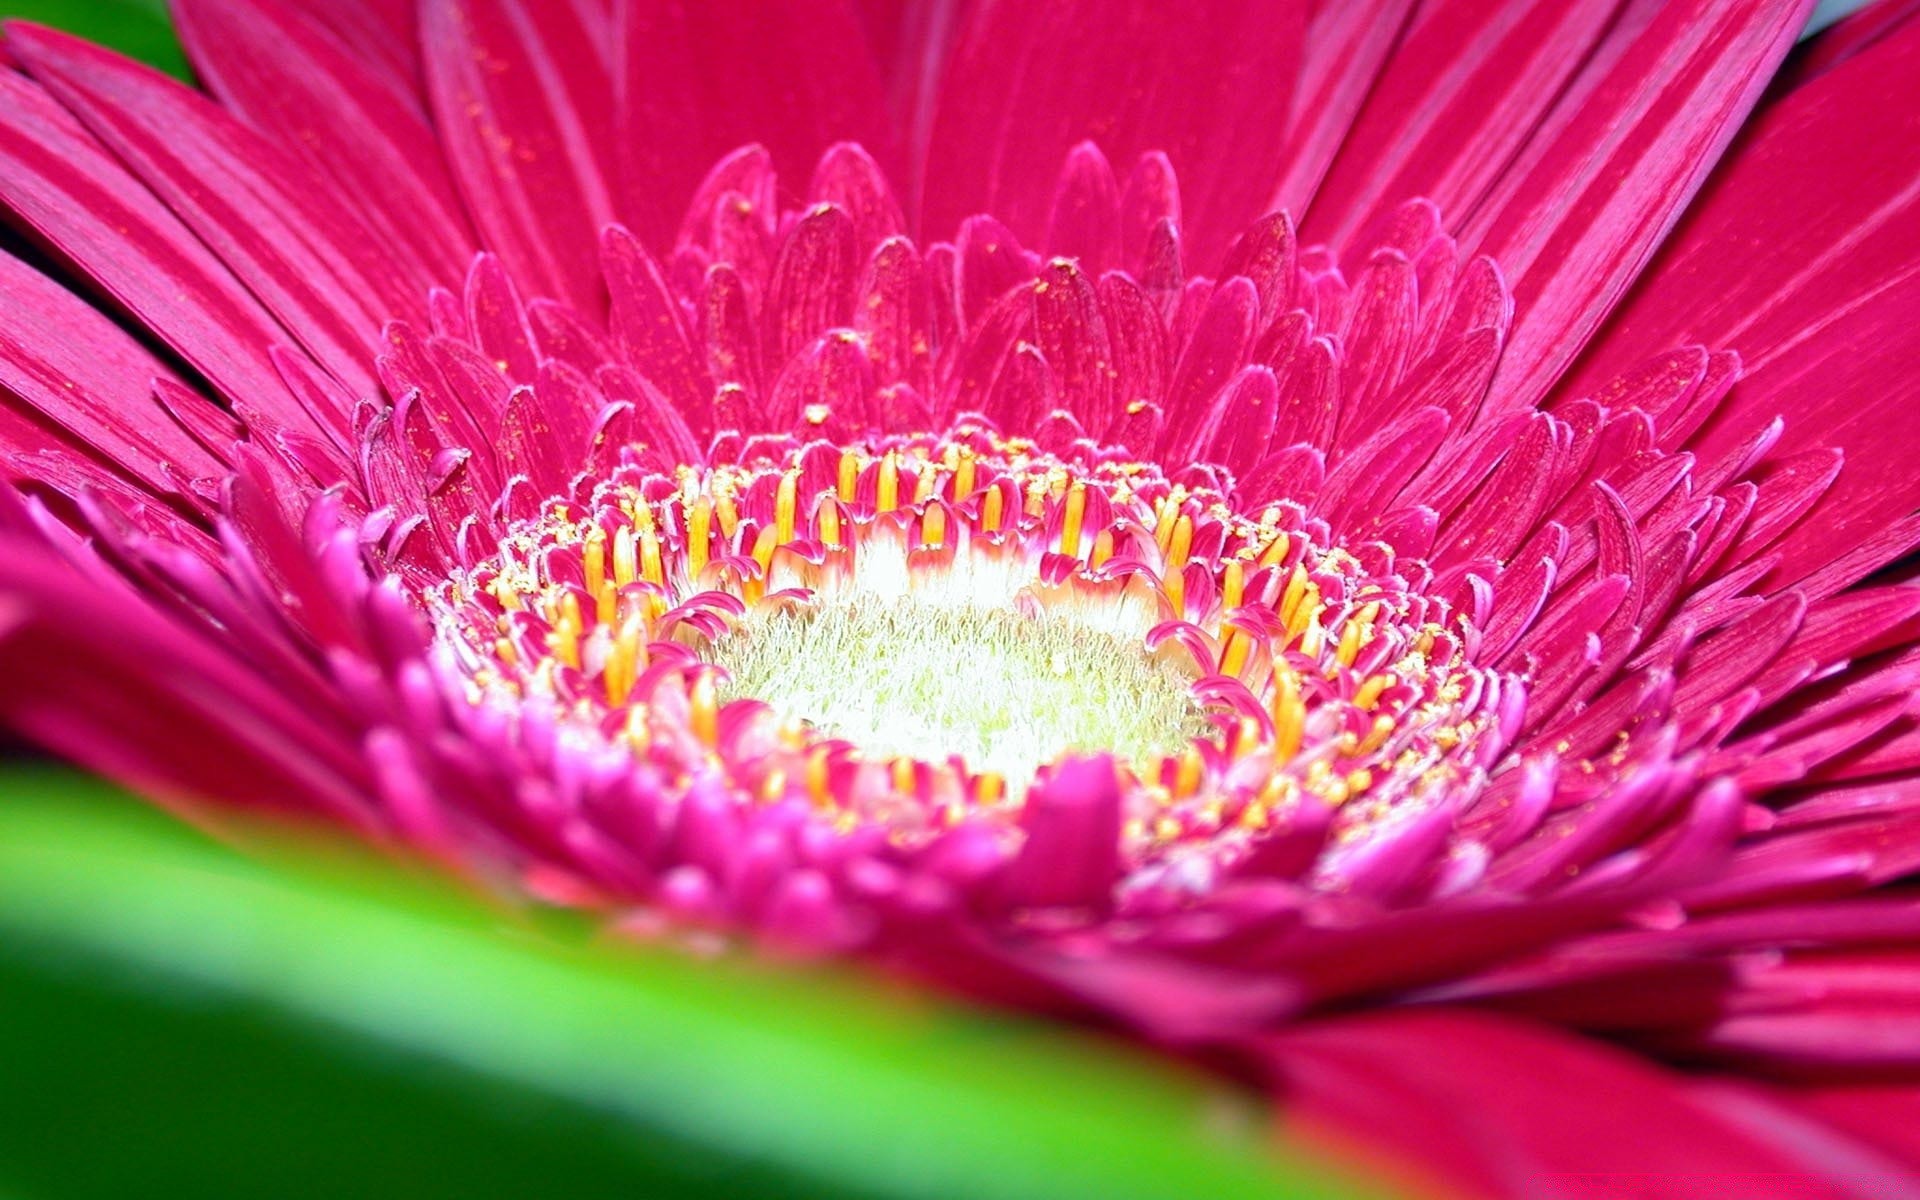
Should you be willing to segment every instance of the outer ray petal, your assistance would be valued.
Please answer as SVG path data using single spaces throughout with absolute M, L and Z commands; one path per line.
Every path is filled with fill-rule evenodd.
M 606 178 L 611 158 L 611 85 L 607 65 L 595 48 L 586 21 L 569 5 L 530 6 L 521 0 L 430 0 L 422 6 L 422 39 L 427 82 L 436 124 L 455 178 L 488 247 L 505 259 L 529 292 L 566 300 L 587 313 L 601 308 L 593 252 L 597 233 L 614 215 Z
M 1455 0 L 1425 10 L 1387 64 L 1309 210 L 1304 229 L 1308 239 L 1345 247 L 1409 196 L 1424 196 L 1456 220 L 1469 214 L 1534 132 L 1570 78 L 1584 64 L 1618 7 L 1612 0 L 1512 0 L 1491 4 L 1481 0 Z
M 1180 177 L 1185 238 L 1203 265 L 1216 262 L 1234 234 L 1265 210 L 1285 165 L 1276 131 L 1287 123 L 1308 12 L 1302 0 L 1268 0 L 1252 5 L 1206 0 L 1199 5 L 1143 4 L 1120 10 L 1088 0 L 1045 5 L 983 4 L 968 14 L 942 87 L 924 164 L 923 226 L 946 229 L 973 212 L 992 211 L 1006 219 L 1023 240 L 1037 241 L 1045 230 L 1057 164 L 1071 145 L 1092 138 L 1115 164 L 1128 164 L 1147 151 L 1166 151 Z
M 1291 1124 L 1323 1131 L 1349 1146 L 1378 1147 L 1384 1130 L 1415 1168 L 1474 1194 L 1501 1197 L 1579 1196 L 1592 1186 L 1651 1199 L 1686 1200 L 1723 1184 L 1742 1197 L 1799 1198 L 1836 1164 L 1805 1159 L 1725 1114 L 1717 1102 L 1668 1072 L 1612 1047 L 1523 1022 L 1441 1010 L 1393 1013 L 1307 1023 L 1265 1042 Z
M 665 253 L 686 203 L 709 163 L 746 142 L 764 144 L 781 171 L 798 179 L 833 141 L 857 140 L 886 161 L 892 157 L 881 82 L 852 0 L 832 0 L 801 6 L 758 0 L 741 3 L 659 3 L 654 0 L 617 0 L 614 34 L 621 58 L 616 70 L 619 215 L 654 252 Z
M 1590 69 L 1462 231 L 1462 249 L 1495 257 L 1513 286 L 1518 316 L 1495 385 L 1515 402 L 1540 397 L 1587 341 L 1654 252 L 1715 163 L 1805 23 L 1809 2 L 1758 6 L 1739 0 L 1681 0 L 1659 7 L 1643 29 L 1618 33 L 1618 57 L 1602 47 Z
M 445 284 L 461 278 L 476 246 L 441 158 L 440 146 L 416 96 L 375 73 L 301 7 L 276 0 L 178 0 L 174 7 L 176 25 L 200 80 L 230 109 L 330 181 L 343 204 L 358 210 L 382 245 L 396 254 L 418 258 L 423 277 Z
M 1777 454 L 1837 444 L 1847 455 L 1838 479 L 1779 547 L 1778 581 L 1796 581 L 1866 540 L 1920 504 L 1911 455 L 1920 385 L 1911 363 L 1920 343 L 1913 317 L 1920 302 L 1920 25 L 1911 25 L 1777 101 L 1758 118 L 1719 177 L 1563 392 L 1572 395 L 1653 347 L 1698 340 L 1739 350 L 1746 367 L 1730 402 L 1693 442 L 1706 456 L 1727 450 L 1779 415 L 1788 420 Z

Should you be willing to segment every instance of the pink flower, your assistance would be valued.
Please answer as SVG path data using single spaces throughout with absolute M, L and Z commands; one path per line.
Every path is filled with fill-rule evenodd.
M 60 752 L 204 819 L 232 806 L 315 814 L 646 935 L 742 934 L 778 953 L 858 955 L 973 996 L 1112 1025 L 1270 1085 L 1285 1121 L 1470 1195 L 1676 1194 L 1888 1195 L 1920 1187 L 1920 906 L 1900 884 L 1920 863 L 1919 593 L 1893 565 L 1920 541 L 1909 449 L 1920 268 L 1920 25 L 1888 1 L 1787 58 L 1809 6 L 1677 0 L 838 6 L 459 1 L 182 0 L 177 18 L 210 97 L 46 29 L 9 26 L 0 111 L 0 198 L 35 260 L 0 259 L 0 441 L 14 482 L 0 508 L 0 720 Z

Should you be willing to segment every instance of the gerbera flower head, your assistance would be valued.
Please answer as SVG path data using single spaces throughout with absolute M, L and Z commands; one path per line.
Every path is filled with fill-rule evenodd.
M 1855 406 L 1885 419 L 1909 393 L 1864 394 L 1900 347 L 1867 343 L 1913 280 L 1911 255 L 1883 261 L 1912 197 L 1806 181 L 1837 160 L 1835 98 L 1894 86 L 1917 40 L 1882 12 L 1833 34 L 1769 103 L 1691 217 L 1654 257 L 1804 22 L 1802 10 L 1683 5 L 1223 5 L 1178 27 L 1086 6 L 740 16 L 667 7 L 430 2 L 411 14 L 253 2 L 179 9 L 209 99 L 61 34 L 10 26 L 0 198 L 41 261 L 1 260 L 0 435 L 17 488 L 4 495 L 2 663 L 35 683 L 0 696 L 0 713 L 35 739 L 198 814 L 237 804 L 314 812 L 640 934 L 744 936 L 785 953 L 860 954 L 975 995 L 1116 1024 L 1273 1079 L 1296 1115 L 1365 1129 L 1426 1097 L 1440 1121 L 1486 1099 L 1473 1076 L 1539 1059 L 1645 1111 L 1568 1110 L 1640 1134 L 1634 1154 L 1596 1157 L 1514 1111 L 1486 1154 L 1464 1134 L 1410 1151 L 1467 1187 L 1524 1191 L 1525 1173 L 1663 1160 L 1683 1131 L 1732 1171 L 1827 1170 L 1848 1117 L 1781 1149 L 1754 1131 L 1807 1118 L 1771 1092 L 1709 1092 L 1585 1037 L 1693 1063 L 1904 1072 L 1915 1043 L 1875 945 L 1912 930 L 1914 910 L 1886 885 L 1913 867 L 1911 663 L 1920 592 L 1864 579 L 1919 541 L 1911 483 L 1862 426 L 1777 419 Z M 1781 217 L 1755 202 L 1786 178 L 1862 219 Z M 1795 252 L 1729 268 L 1761 231 Z M 48 278 L 71 273 L 137 335 Z

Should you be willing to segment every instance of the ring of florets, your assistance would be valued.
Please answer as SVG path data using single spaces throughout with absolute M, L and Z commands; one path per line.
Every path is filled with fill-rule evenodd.
M 745 444 L 726 460 L 664 473 L 628 465 L 515 527 L 491 558 L 457 573 L 425 599 L 455 678 L 473 704 L 546 705 L 570 726 L 682 776 L 723 771 L 735 792 L 762 803 L 802 796 L 850 829 L 878 823 L 903 842 L 931 837 L 965 819 L 1016 818 L 1027 787 L 1065 754 L 1112 753 L 1126 799 L 1123 852 L 1137 865 L 1244 848 L 1304 805 L 1339 812 L 1335 838 L 1402 821 L 1445 794 L 1482 781 L 1517 719 L 1518 681 L 1472 664 L 1465 620 L 1397 572 L 1391 549 L 1375 542 L 1350 551 L 1287 503 L 1240 514 L 1211 486 L 1173 482 L 1158 468 L 1085 443 L 1054 451 L 965 423 L 944 434 L 877 437 L 844 445 L 771 438 Z

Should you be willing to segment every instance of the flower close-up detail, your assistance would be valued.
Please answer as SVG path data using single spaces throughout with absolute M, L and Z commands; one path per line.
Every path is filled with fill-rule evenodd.
M 1439 1195 L 1920 1196 L 1920 631 L 1920 482 L 1908 440 L 1920 427 L 1920 9 L 1882 0 L 1797 46 L 1813 5 L 1715 0 L 1329 0 L 686 4 L 631 0 L 175 0 L 197 89 L 64 33 L 13 22 L 0 43 L 0 209 L 14 233 L 0 262 L 0 727 L 206 825 L 256 812 L 314 818 L 522 898 L 584 911 L 614 936 L 787 959 L 851 960 L 964 999 L 1121 1032 L 1260 1090 L 1281 1126 Z

